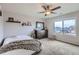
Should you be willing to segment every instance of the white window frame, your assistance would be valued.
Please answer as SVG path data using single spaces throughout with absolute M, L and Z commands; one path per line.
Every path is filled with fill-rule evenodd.
M 54 24 L 54 32 L 56 33 L 58 32 L 55 32 L 55 22 L 62 21 L 62 28 L 64 28 L 64 21 L 67 20 L 75 20 L 75 31 L 74 29 L 75 33 L 75 34 L 71 34 L 63 32 L 57 34 L 61 34 L 64 35 L 62 34 L 67 35 L 72 35 L 76 36 L 76 22 L 76 18 L 66 18 L 64 19 L 55 21 Z

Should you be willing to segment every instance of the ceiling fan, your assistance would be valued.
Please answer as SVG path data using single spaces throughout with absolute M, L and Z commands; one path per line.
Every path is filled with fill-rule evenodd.
M 39 13 L 44 13 L 45 15 L 46 16 L 53 13 L 54 14 L 56 13 L 54 11 L 61 8 L 61 6 L 59 6 L 52 8 L 51 5 L 42 5 L 41 7 L 45 10 Z

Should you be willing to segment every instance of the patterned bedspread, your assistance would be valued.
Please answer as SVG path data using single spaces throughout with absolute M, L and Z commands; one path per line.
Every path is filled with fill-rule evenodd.
M 18 49 L 23 49 L 30 50 L 38 52 L 41 51 L 41 47 L 40 49 L 41 43 L 39 41 L 35 40 L 20 40 L 18 41 L 8 43 L 10 44 L 5 45 L 0 48 L 0 54 L 3 53 L 4 53 L 11 50 Z

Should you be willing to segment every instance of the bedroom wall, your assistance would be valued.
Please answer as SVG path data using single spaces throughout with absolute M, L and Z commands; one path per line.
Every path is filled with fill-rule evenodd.
M 38 18 L 32 17 L 33 16 L 23 15 L 18 13 L 18 14 L 6 11 L 3 11 L 4 23 L 4 37 L 15 35 L 24 34 L 29 35 L 31 32 L 35 27 L 35 22 L 38 21 L 44 22 L 44 21 Z M 8 20 L 8 17 L 14 17 L 14 20 L 19 20 L 17 21 L 25 22 L 30 21 L 32 25 L 33 26 L 23 26 L 19 23 L 14 23 L 4 22 Z
M 45 22 L 48 28 L 49 34 L 49 38 L 52 38 L 54 34 L 55 36 L 56 34 L 56 38 L 59 40 L 66 42 L 75 44 L 79 45 L 79 11 L 77 11 L 72 13 L 71 13 L 63 15 L 64 16 L 53 17 L 55 18 L 50 18 L 46 19 L 46 22 Z M 54 23 L 55 21 L 65 19 L 66 18 L 70 19 L 71 18 L 75 18 L 76 20 L 76 36 L 70 35 L 68 35 L 64 34 L 64 35 L 59 33 L 55 33 L 54 30 Z
M 3 38 L 3 16 L 0 16 L 0 45 L 1 43 L 1 42 Z M 0 10 L 2 10 L 1 4 L 0 6 Z

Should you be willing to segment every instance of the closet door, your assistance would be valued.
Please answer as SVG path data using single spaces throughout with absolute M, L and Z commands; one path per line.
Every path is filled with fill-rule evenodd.
M 1 16 L 0 17 L 0 43 L 2 41 L 3 37 L 3 20 Z

